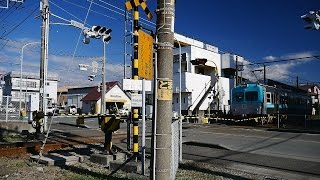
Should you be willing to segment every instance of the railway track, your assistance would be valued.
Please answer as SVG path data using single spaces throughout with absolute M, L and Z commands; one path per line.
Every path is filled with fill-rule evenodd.
M 49 136 L 49 137 L 44 147 L 43 152 L 44 153 L 50 152 L 51 151 L 63 149 L 69 147 L 73 147 L 77 145 L 85 145 L 102 144 L 104 141 L 104 136 L 97 136 L 88 138 L 86 137 L 68 137 L 62 136 L 58 134 L 52 134 L 54 135 Z M 0 157 L 7 157 L 26 156 L 32 154 L 39 154 L 40 151 L 43 144 L 43 141 L 39 140 L 31 140 L 27 141 L 22 141 L 10 143 L 4 143 L 0 144 Z M 125 137 L 126 139 L 126 134 L 114 134 L 113 138 L 113 142 L 122 141 Z

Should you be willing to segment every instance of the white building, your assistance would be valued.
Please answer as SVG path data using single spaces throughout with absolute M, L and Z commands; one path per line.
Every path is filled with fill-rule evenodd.
M 182 114 L 197 114 L 201 116 L 207 111 L 209 106 L 211 110 L 219 110 L 224 112 L 228 112 L 230 107 L 229 103 L 230 97 L 230 92 L 235 83 L 234 79 L 235 71 L 235 58 L 236 56 L 228 54 L 219 54 L 218 48 L 214 46 L 177 34 L 175 34 L 175 45 L 173 61 L 173 111 L 179 112 L 179 82 L 180 77 L 179 64 L 180 45 L 181 47 L 181 106 Z M 197 64 L 197 60 L 201 61 L 202 58 L 207 60 Z
M 32 94 L 36 95 L 39 95 L 40 89 L 40 81 L 39 74 L 37 73 L 32 73 L 26 72 L 22 73 L 22 83 L 20 83 L 20 72 L 17 72 L 13 71 L 4 75 L 4 79 L 5 83 L 3 89 L 3 95 L 6 96 L 11 96 L 11 102 L 14 103 L 18 103 L 20 100 L 20 86 L 21 84 L 22 94 L 21 96 L 22 102 L 28 102 L 26 97 L 29 97 L 27 96 Z M 49 105 L 57 102 L 57 90 L 58 76 L 56 75 L 48 75 L 46 86 L 46 94 L 45 96 L 48 101 Z
M 131 107 L 131 102 L 130 98 L 120 87 L 119 82 L 115 81 L 111 81 L 113 82 L 106 82 L 106 88 L 105 101 L 104 99 L 106 110 L 109 110 L 110 113 L 114 108 L 117 109 L 130 109 Z M 86 95 L 81 99 L 82 103 L 82 113 L 85 113 L 100 114 L 101 98 L 102 93 L 98 86 L 96 86 L 91 88 L 87 95 Z

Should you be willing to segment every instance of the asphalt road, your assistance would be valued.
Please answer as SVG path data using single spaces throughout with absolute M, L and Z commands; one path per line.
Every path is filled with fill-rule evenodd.
M 242 127 L 208 124 L 209 125 L 183 123 L 183 158 L 196 161 L 215 164 L 215 163 L 222 164 L 239 168 L 250 167 L 248 171 L 256 171 L 260 168 L 262 172 L 266 173 L 282 175 L 282 172 L 297 173 L 303 176 L 296 176 L 291 174 L 291 178 L 299 179 L 305 175 L 320 178 L 320 134 L 296 133 L 270 131 L 264 128 Z M 67 126 L 63 124 L 75 124 L 77 120 L 73 117 L 64 117 L 62 118 L 55 118 L 53 122 L 53 129 L 72 132 L 85 131 L 89 135 L 93 132 L 99 131 L 98 126 L 97 119 L 86 119 L 85 124 L 87 128 L 79 128 L 72 126 Z M 151 126 L 151 122 L 147 121 L 146 128 L 146 146 L 150 148 Z M 126 123 L 122 123 L 119 132 L 126 133 Z M 126 148 L 126 142 L 125 140 L 118 144 L 114 144 Z M 141 134 L 141 127 L 138 132 Z

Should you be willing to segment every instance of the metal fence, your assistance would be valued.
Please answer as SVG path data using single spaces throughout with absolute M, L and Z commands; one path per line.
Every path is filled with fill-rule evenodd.
M 0 121 L 11 121 L 20 120 L 19 102 L 12 101 L 12 97 L 10 96 L 3 96 L 0 100 Z
M 182 140 L 181 138 L 180 140 L 180 122 L 178 119 L 171 124 L 172 132 L 172 147 L 171 145 L 172 153 L 172 160 L 170 165 L 171 167 L 171 178 L 169 179 L 175 179 L 176 173 L 177 172 L 180 160 L 180 155 L 182 152 L 180 144 Z

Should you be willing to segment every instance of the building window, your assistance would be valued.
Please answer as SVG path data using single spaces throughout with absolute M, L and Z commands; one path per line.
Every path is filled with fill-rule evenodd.
M 37 86 L 36 82 L 32 81 L 27 81 L 27 87 L 30 88 L 36 88 L 36 84 Z
M 46 94 L 46 97 L 49 97 L 49 94 Z
M 176 101 L 178 104 L 179 101 L 177 97 Z
M 183 98 L 183 103 L 187 103 L 185 101 L 185 98 Z

